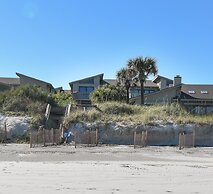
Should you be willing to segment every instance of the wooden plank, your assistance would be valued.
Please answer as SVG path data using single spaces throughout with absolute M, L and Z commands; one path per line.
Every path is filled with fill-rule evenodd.
M 181 150 L 181 140 L 182 136 L 180 132 L 179 134 L 179 150 Z
M 4 124 L 4 140 L 6 143 L 7 139 L 7 124 L 5 119 Z
M 193 143 L 193 147 L 195 147 L 195 128 L 193 131 L 193 141 L 192 139 Z
M 51 132 L 52 144 L 53 146 L 55 142 L 54 133 L 54 129 L 52 127 Z
M 32 148 L 33 143 L 33 139 L 32 128 L 30 131 L 30 148 Z
M 96 146 L 98 146 L 98 129 L 96 129 Z
M 45 128 L 43 128 L 43 145 L 46 146 L 46 138 L 45 135 L 46 137 L 45 131 L 46 133 Z
M 135 130 L 134 135 L 134 150 L 136 147 L 136 138 L 137 134 Z

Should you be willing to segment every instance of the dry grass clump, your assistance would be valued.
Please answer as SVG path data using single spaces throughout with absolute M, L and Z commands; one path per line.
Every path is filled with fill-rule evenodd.
M 130 115 L 135 114 L 140 112 L 140 107 L 138 106 L 130 105 L 125 103 L 113 102 L 105 102 L 107 103 L 103 103 L 97 104 L 98 108 L 105 114 L 122 115 L 126 114 Z
M 72 111 L 69 116 L 70 117 L 65 118 L 65 125 L 68 125 L 72 123 L 81 122 L 92 122 L 97 121 L 101 119 L 101 115 L 99 111 L 93 109 L 93 110 L 86 111 L 80 110 Z
M 213 116 L 212 114 L 210 115 L 188 115 L 184 117 L 185 116 L 180 116 L 176 118 L 175 117 L 175 122 L 177 123 L 181 123 L 185 124 L 188 123 L 207 124 L 213 124 Z

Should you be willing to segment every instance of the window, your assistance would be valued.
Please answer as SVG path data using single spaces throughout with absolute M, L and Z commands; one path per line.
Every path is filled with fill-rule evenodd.
M 136 97 L 141 95 L 141 90 L 139 89 L 131 89 L 130 94 L 131 92 L 131 97 Z M 144 88 L 144 94 L 148 94 L 153 93 L 156 91 L 154 89 L 150 89 L 146 88 L 145 90 Z
M 190 94 L 195 94 L 195 91 L 191 90 L 187 92 Z
M 92 93 L 90 92 L 94 91 L 94 87 L 80 86 L 79 87 L 79 92 L 82 93 Z
M 131 92 L 131 97 L 136 97 L 140 95 L 141 93 L 140 94 L 140 89 L 131 89 L 130 94 Z
M 147 89 L 144 89 L 144 94 L 147 94 L 151 92 Z
M 208 94 L 208 91 L 201 91 L 201 94 Z

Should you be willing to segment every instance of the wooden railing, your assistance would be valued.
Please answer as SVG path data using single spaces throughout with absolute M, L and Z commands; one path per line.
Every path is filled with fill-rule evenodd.
M 77 92 L 79 93 L 73 93 L 72 95 L 75 100 L 89 100 L 90 94 L 91 93 L 83 93 Z

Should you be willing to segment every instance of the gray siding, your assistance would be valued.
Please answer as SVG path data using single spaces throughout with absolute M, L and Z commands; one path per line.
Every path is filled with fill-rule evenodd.
M 50 92 L 52 88 L 50 84 L 34 79 L 23 76 L 20 76 L 20 83 L 21 87 L 23 85 L 27 85 L 27 84 L 31 85 L 35 85 L 38 86 L 47 91 Z
M 173 88 L 164 89 L 166 90 L 161 90 L 161 91 L 146 95 L 145 96 L 145 104 L 162 104 L 171 103 L 174 97 L 178 96 L 179 94 L 180 96 L 180 88 L 178 87 L 171 87 Z M 139 95 L 138 97 L 131 100 L 135 102 L 135 104 L 140 105 L 141 100 Z

